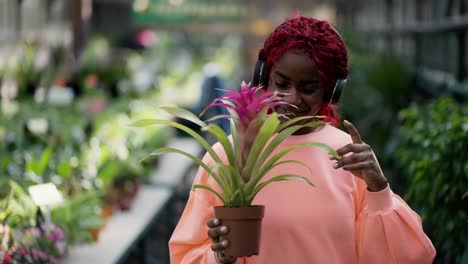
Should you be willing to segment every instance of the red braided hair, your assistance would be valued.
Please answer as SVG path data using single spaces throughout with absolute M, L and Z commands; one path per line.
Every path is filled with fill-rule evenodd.
M 266 71 L 269 77 L 272 67 L 281 56 L 288 51 L 292 50 L 303 51 L 318 65 L 320 75 L 324 83 L 325 94 L 329 93 L 334 87 L 336 80 L 346 78 L 348 74 L 347 55 L 346 47 L 343 41 L 336 31 L 332 28 L 328 22 L 308 17 L 299 16 L 287 20 L 276 28 L 265 41 L 263 51 L 266 61 Z M 319 110 L 318 115 L 323 115 L 328 117 L 324 121 L 329 122 L 335 126 L 339 124 L 339 116 L 336 110 L 336 105 L 332 105 L 325 101 Z

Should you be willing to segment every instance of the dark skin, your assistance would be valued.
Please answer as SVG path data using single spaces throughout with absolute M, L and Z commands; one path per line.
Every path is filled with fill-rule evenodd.
M 267 89 L 271 91 L 276 91 L 289 94 L 283 98 L 287 102 L 295 106 L 295 107 L 282 106 L 275 109 L 278 113 L 287 115 L 291 117 L 296 117 L 310 115 L 316 115 L 323 101 L 324 93 L 323 83 L 316 63 L 308 58 L 304 53 L 288 51 L 276 63 L 272 69 L 270 75 L 270 82 Z M 334 169 L 343 169 L 351 172 L 352 175 L 361 179 L 366 183 L 369 191 L 376 192 L 383 190 L 388 186 L 387 180 L 383 173 L 371 147 L 363 141 L 357 129 L 350 122 L 345 120 L 343 124 L 351 136 L 352 142 L 336 150 L 341 158 L 337 159 L 330 155 L 330 159 L 334 161 L 332 165 Z M 221 252 L 229 246 L 229 241 L 220 239 L 220 236 L 227 234 L 229 231 L 226 226 L 221 226 L 221 220 L 213 218 L 208 221 L 209 230 L 208 235 L 212 240 L 212 250 L 216 252 L 220 263 L 234 263 L 236 258 L 225 255 Z M 306 128 L 296 134 L 301 134 L 312 133 L 316 131 L 312 128 Z

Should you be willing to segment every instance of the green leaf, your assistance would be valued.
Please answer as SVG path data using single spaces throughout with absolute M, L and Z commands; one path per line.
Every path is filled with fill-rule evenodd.
M 314 142 L 304 143 L 295 145 L 287 148 L 274 155 L 271 159 L 269 159 L 266 163 L 256 175 L 252 177 L 250 181 L 247 184 L 247 193 L 251 193 L 256 185 L 266 173 L 266 172 L 270 170 L 278 160 L 293 150 L 305 147 L 313 147 L 318 148 L 324 150 L 329 153 L 332 153 L 332 155 L 337 155 L 336 151 L 328 145 L 322 143 Z
M 31 159 L 26 162 L 26 172 L 32 172 L 36 174 L 37 176 L 38 166 L 36 162 L 32 157 Z
M 231 131 L 233 142 L 233 150 L 235 155 L 235 159 L 237 163 L 236 165 L 238 172 L 241 168 L 241 163 L 240 163 L 242 159 L 241 144 L 237 128 L 235 127 L 237 126 L 236 123 L 237 122 L 235 119 L 231 119 L 230 123 Z
M 203 128 L 202 130 L 207 131 L 215 137 L 220 143 L 223 147 L 228 159 L 229 164 L 235 168 L 237 168 L 236 163 L 235 154 L 234 156 L 234 151 L 226 133 L 217 125 L 213 124 L 208 125 L 208 126 Z M 234 173 L 231 178 L 232 178 L 233 188 L 238 188 L 241 183 L 244 183 L 239 171 L 236 169 L 232 171 L 230 171 Z
M 135 127 L 153 125 L 159 124 L 162 125 L 168 125 L 179 129 L 185 132 L 191 136 L 201 144 L 205 150 L 209 153 L 216 163 L 223 163 L 217 154 L 206 140 L 196 132 L 190 128 L 184 125 L 171 121 L 167 120 L 155 119 L 142 119 L 131 124 L 131 126 L 137 126 Z
M 303 116 L 301 117 L 297 117 L 289 120 L 281 124 L 278 129 L 280 131 L 289 127 L 293 125 L 300 125 L 299 122 L 305 120 L 312 120 L 316 119 L 325 118 L 325 116 Z M 323 125 L 325 125 L 325 123 L 321 121 L 313 121 L 307 123 L 315 123 Z
M 312 173 L 312 169 L 305 163 L 297 160 L 284 160 L 286 161 L 282 161 L 275 163 L 272 167 L 272 168 L 283 164 L 290 163 L 295 163 L 301 165 L 305 167 L 309 170 L 310 173 Z
M 204 189 L 209 191 L 216 195 L 223 203 L 224 204 L 226 205 L 227 204 L 223 197 L 216 191 L 210 187 L 203 185 L 194 185 L 193 187 L 194 191 L 196 189 Z
M 180 118 L 185 119 L 194 123 L 202 127 L 203 127 L 207 126 L 207 124 L 201 120 L 195 115 L 191 112 L 185 109 L 176 107 L 165 106 L 160 108 L 170 114 Z
M 270 142 L 258 159 L 253 170 L 255 172 L 259 171 L 261 167 L 276 147 L 287 138 L 294 133 L 300 129 L 304 127 L 316 127 L 323 126 L 325 123 L 317 121 L 313 121 L 302 125 L 296 125 L 289 127 L 286 128 L 277 134 L 274 139 Z M 334 150 L 332 155 L 333 155 L 338 158 L 339 157 Z M 298 121 L 294 121 L 295 119 L 300 120 L 303 118 L 299 117 L 292 120 L 292 121 L 296 122 Z
M 229 202 L 229 207 L 241 207 L 248 206 L 248 204 L 246 204 L 246 201 L 245 196 L 242 189 L 236 189 L 233 194 L 231 199 Z
M 10 180 L 10 186 L 13 192 L 13 193 L 18 194 L 21 196 L 28 196 L 28 194 L 26 192 L 19 184 L 12 180 Z
M 73 170 L 73 169 L 69 161 L 63 161 L 62 164 L 61 162 L 57 168 L 57 172 L 62 178 L 66 178 L 70 177 Z
M 265 146 L 267 142 L 277 130 L 278 126 L 279 126 L 280 122 L 276 113 L 272 113 L 267 119 L 262 126 L 257 136 L 256 137 L 248 156 L 245 166 L 244 170 L 242 171 L 242 175 L 246 181 L 252 176 L 252 170 L 261 152 Z M 249 134 L 245 136 L 250 136 Z
M 10 208 L 12 207 L 9 207 L 4 210 L 0 212 L 0 223 L 4 224 L 9 215 L 14 211 Z
M 211 122 L 219 119 L 228 118 L 228 119 L 232 117 L 231 116 L 226 114 L 221 114 L 223 115 L 217 115 L 213 117 L 206 120 L 205 122 Z
M 258 192 L 271 183 L 276 182 L 290 180 L 294 179 L 303 181 L 310 185 L 315 187 L 315 186 L 308 178 L 301 176 L 293 174 L 284 174 L 274 177 L 255 186 L 253 193 L 248 196 L 248 203 L 250 204 L 253 200 Z
M 138 127 L 144 127 L 157 124 L 161 124 L 160 120 L 156 119 L 143 119 L 139 120 L 130 124 L 129 126 Z
M 158 149 L 150 154 L 151 155 L 160 155 L 168 153 L 177 153 L 185 156 L 189 158 L 205 169 L 209 174 L 209 175 L 213 177 L 220 187 L 223 189 L 224 193 L 228 194 L 229 192 L 228 187 L 229 189 L 228 183 L 221 177 L 215 173 L 216 167 L 215 168 L 211 168 L 202 161 L 202 160 L 195 156 L 187 152 L 178 149 L 167 147 L 166 148 L 162 148 Z
M 106 191 L 108 187 L 113 181 L 117 176 L 122 167 L 120 162 L 116 160 L 112 160 L 108 161 L 100 168 L 98 173 L 97 178 L 101 180 L 103 184 L 103 187 Z
M 41 156 L 40 160 L 38 164 L 38 167 L 37 175 L 42 176 L 47 168 L 52 155 L 52 149 L 51 147 L 47 147 L 43 152 Z
M 467 196 L 468 198 L 468 191 L 466 191 L 462 196 L 461 200 L 462 198 L 462 200 L 466 198 Z

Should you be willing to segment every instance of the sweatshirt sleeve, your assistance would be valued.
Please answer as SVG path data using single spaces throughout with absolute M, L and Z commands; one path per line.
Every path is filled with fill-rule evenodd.
M 419 264 L 432 263 L 436 253 L 434 248 L 429 238 L 424 233 L 421 220 L 418 214 L 413 211 L 400 197 L 392 192 L 389 186 L 378 192 L 372 192 L 368 191 L 365 182 L 357 178 L 358 182 L 359 203 L 358 216 L 356 223 L 357 245 L 357 251 L 359 260 L 359 264 L 384 263 L 392 263 Z
M 172 264 L 177 264 L 181 263 L 186 264 L 190 263 L 211 264 L 217 263 L 215 259 L 213 251 L 211 249 L 211 239 L 207 236 L 208 229 L 207 224 L 208 220 L 214 217 L 213 207 L 222 205 L 211 192 L 201 189 L 194 190 L 190 191 L 189 199 L 181 217 L 173 233 L 169 242 L 170 258 Z M 215 182 L 204 169 L 200 167 L 195 177 L 194 184 L 200 184 L 207 185 L 219 191 L 219 187 L 215 183 Z M 202 161 L 207 162 L 208 159 L 206 155 Z

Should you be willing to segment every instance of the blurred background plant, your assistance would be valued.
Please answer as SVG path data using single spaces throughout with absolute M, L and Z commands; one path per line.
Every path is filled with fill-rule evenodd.
M 143 50 L 117 48 L 111 44 L 110 39 L 103 35 L 92 37 L 78 62 L 72 67 L 67 67 L 67 49 L 60 48 L 44 53 L 36 42 L 18 45 L 15 59 L 24 63 L 9 63 L 9 68 L 0 68 L 0 83 L 3 90 L 0 115 L 0 221 L 3 258 L 26 263 L 60 263 L 66 246 L 95 241 L 99 238 L 99 231 L 115 210 L 130 210 L 141 184 L 146 182 L 158 164 L 157 156 L 140 161 L 155 149 L 165 146 L 174 132 L 164 127 L 138 129 L 128 126 L 134 120 L 167 116 L 157 110 L 157 106 L 174 104 L 191 105 L 197 101 L 202 77 L 201 70 L 208 60 L 203 42 L 199 40 L 188 40 L 179 34 L 161 33 L 153 46 Z M 63 195 L 63 201 L 51 208 L 50 221 L 64 234 L 60 238 L 60 248 L 49 239 L 42 225 L 40 212 L 26 190 L 31 185 L 53 182 Z M 215 48 L 216 61 L 223 65 L 223 71 L 233 71 L 236 59 L 234 53 L 226 54 Z M 219 49 L 235 48 L 236 42 L 232 40 L 224 43 Z M 39 55 L 45 57 L 45 64 L 38 68 L 34 63 Z M 12 92 L 5 96 L 5 83 Z
M 455 261 L 455 263 L 462 263 L 468 259 L 468 241 L 466 235 L 468 231 L 468 151 L 468 105 L 457 103 L 453 98 L 443 97 L 424 105 L 413 105 L 401 111 L 399 115 L 401 126 L 398 131 L 399 139 L 395 154 L 395 160 L 398 165 L 397 170 L 399 170 L 405 180 L 406 192 L 405 198 L 421 216 L 426 230 L 439 250 L 438 257 L 441 261 Z
M 436 263 L 465 263 L 468 259 L 468 243 L 466 239 L 468 215 L 468 168 L 466 151 L 468 140 L 468 119 L 466 103 L 468 99 L 466 84 L 456 81 L 447 74 L 413 68 L 405 60 L 387 52 L 377 55 L 362 47 L 363 35 L 345 29 L 344 37 L 350 40 L 352 62 L 348 84 L 343 95 L 340 108 L 343 118 L 354 122 L 366 142 L 373 146 L 374 150 L 394 192 L 405 198 L 406 202 L 422 217 L 424 230 L 433 242 L 437 250 Z

